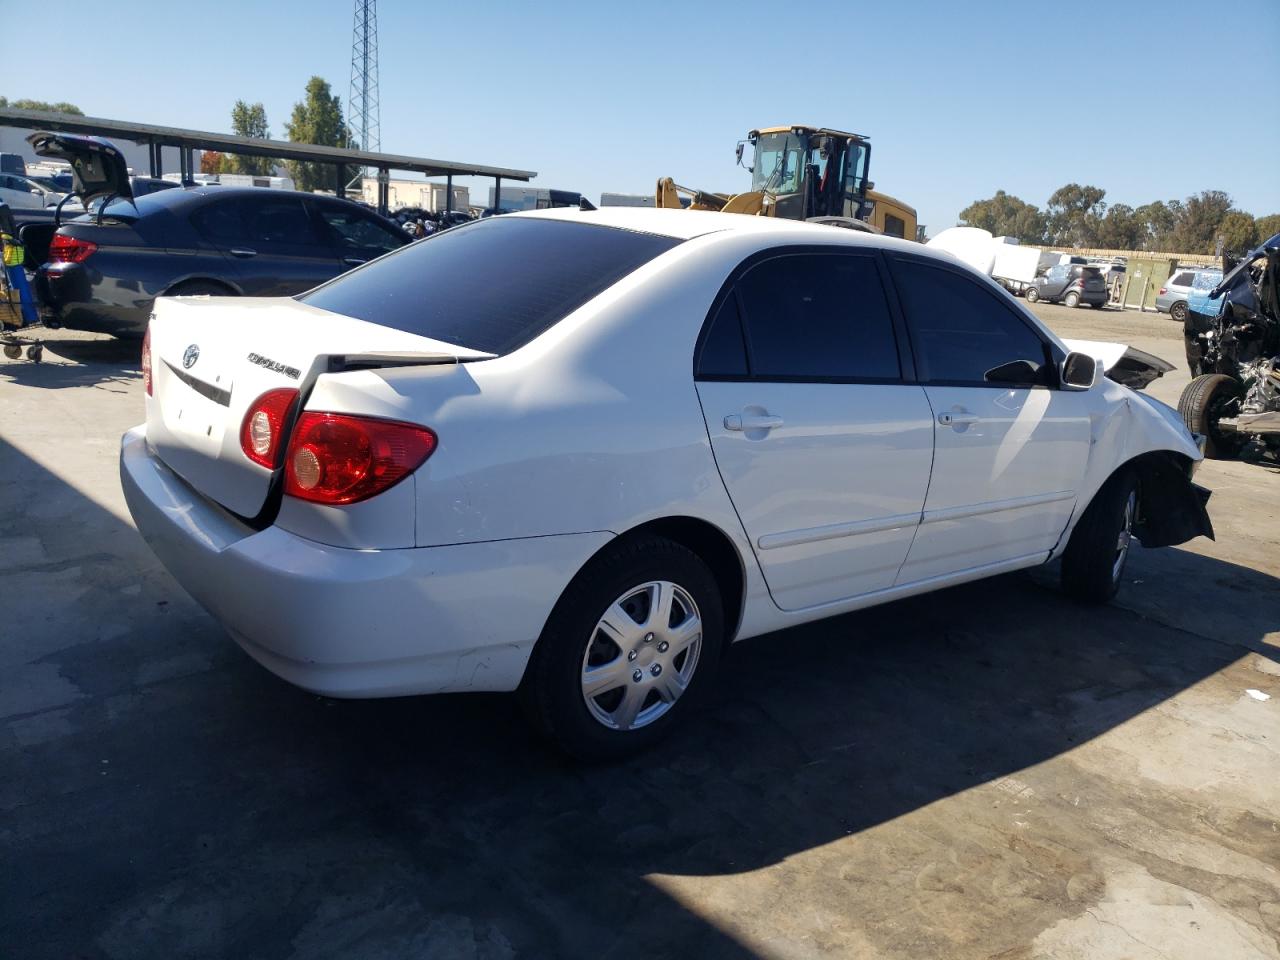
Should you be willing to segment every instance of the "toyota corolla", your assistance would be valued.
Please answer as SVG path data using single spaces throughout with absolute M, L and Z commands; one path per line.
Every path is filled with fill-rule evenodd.
M 727 214 L 617 209 L 516 214 L 465 225 L 386 256 L 294 299 L 159 299 L 143 350 L 146 421 L 122 438 L 121 477 L 135 524 L 178 580 L 255 660 L 295 685 L 336 698 L 519 689 L 537 725 L 571 754 L 590 759 L 622 755 L 664 736 L 705 692 L 730 641 L 1059 559 L 1065 591 L 1085 601 L 1107 601 L 1119 586 L 1132 539 L 1157 547 L 1212 533 L 1202 490 L 1191 483 L 1200 444 L 1171 409 L 1103 374 L 1124 347 L 1064 344 L 988 278 L 918 244 L 823 226 Z

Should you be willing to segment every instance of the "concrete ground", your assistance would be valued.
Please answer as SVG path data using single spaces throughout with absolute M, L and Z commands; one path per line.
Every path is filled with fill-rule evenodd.
M 1060 597 L 1050 573 L 1008 576 L 742 643 L 726 657 L 718 694 L 675 742 L 625 765 L 585 770 L 562 761 L 529 735 L 510 697 L 470 696 L 345 703 L 310 696 L 277 680 L 246 658 L 168 577 L 131 527 L 115 473 L 116 440 L 142 410 L 135 347 L 59 333 L 44 365 L 0 361 L 0 958 L 840 957 L 1130 960 L 1280 957 L 1280 474 L 1261 463 L 1209 463 L 1201 470 L 1219 540 L 1133 555 L 1118 602 L 1085 610 Z M 1039 307 L 1063 335 L 1124 339 L 1180 363 L 1178 327 L 1162 317 Z M 1186 374 L 1156 382 L 1151 393 L 1175 402 Z

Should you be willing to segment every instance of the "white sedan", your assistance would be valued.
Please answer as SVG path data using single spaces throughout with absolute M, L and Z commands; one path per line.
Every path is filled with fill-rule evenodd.
M 617 756 L 661 738 L 707 688 L 728 642 L 1060 558 L 1064 589 L 1087 601 L 1107 601 L 1119 585 L 1132 536 L 1154 547 L 1212 534 L 1202 490 L 1189 479 L 1203 455 L 1173 410 L 1104 376 L 1103 351 L 1073 352 L 987 277 L 917 244 L 824 226 L 705 212 L 614 209 L 507 215 L 456 228 L 372 262 L 295 299 L 158 299 L 144 349 L 146 422 L 123 436 L 121 478 L 136 525 L 178 580 L 253 658 L 291 683 L 335 698 L 520 689 L 537 723 L 566 750 L 585 759 Z

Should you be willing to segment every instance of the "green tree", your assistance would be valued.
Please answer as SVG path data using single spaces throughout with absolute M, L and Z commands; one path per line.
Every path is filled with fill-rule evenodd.
M 1258 239 L 1258 243 L 1267 240 L 1280 233 L 1280 213 L 1276 213 L 1256 219 L 1256 224 Z
M 1222 222 L 1232 206 L 1231 198 L 1226 192 L 1215 190 L 1207 190 L 1187 199 L 1181 206 L 1181 214 L 1169 240 L 1175 252 L 1214 254 L 1215 242 Z
M 1223 252 L 1238 256 L 1250 251 L 1258 242 L 1258 230 L 1256 222 L 1252 216 L 1244 212 L 1233 210 L 1224 215 L 1219 227 L 1218 236 L 1221 240 Z
M 1178 201 L 1155 201 L 1139 207 L 1133 212 L 1139 224 L 1141 240 L 1138 249 L 1166 252 L 1172 250 L 1172 238 L 1173 232 L 1182 214 L 1182 204 Z
M 0 95 L 0 107 L 7 107 L 15 109 L 63 113 L 80 116 L 84 115 L 82 110 L 77 106 L 66 102 L 59 102 L 53 103 L 30 99 L 21 99 L 10 101 Z
M 306 85 L 304 100 L 295 104 L 290 120 L 285 124 L 289 141 L 339 147 L 349 146 L 350 134 L 343 117 L 340 98 L 332 94 L 330 85 L 319 76 L 313 76 Z M 297 189 L 310 191 L 320 188 L 331 188 L 335 185 L 333 165 L 305 162 L 290 161 L 287 165 Z
M 1046 209 L 1052 242 L 1059 245 L 1080 246 L 1095 246 L 1100 221 L 1106 209 L 1104 201 L 1106 190 L 1094 186 L 1071 183 L 1061 187 L 1050 196 Z
M 1039 208 L 999 189 L 993 197 L 973 202 L 959 214 L 962 224 L 987 230 L 996 236 L 1007 236 L 1016 238 L 1025 243 L 1042 243 L 1045 237 L 1046 218 Z
M 271 139 L 265 109 L 262 103 L 249 104 L 242 100 L 237 100 L 231 111 L 232 132 L 238 136 L 259 139 Z M 223 154 L 218 172 L 244 174 L 259 176 L 268 176 L 273 172 L 277 162 L 271 158 L 228 154 Z
M 1134 209 L 1124 204 L 1117 203 L 1108 208 L 1105 216 L 1098 220 L 1094 239 L 1098 247 L 1119 250 L 1130 250 L 1141 249 L 1140 245 L 1146 237 L 1142 222 Z

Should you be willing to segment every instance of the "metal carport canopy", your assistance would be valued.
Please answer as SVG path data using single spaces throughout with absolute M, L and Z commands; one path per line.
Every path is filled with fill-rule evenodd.
M 227 134 L 72 115 L 63 113 L 0 108 L 0 126 L 5 126 L 109 137 L 114 136 L 135 142 L 191 149 L 211 150 L 249 156 L 259 156 L 289 160 L 415 172 L 430 176 L 476 176 L 528 181 L 537 175 L 535 171 L 454 162 L 412 156 L 244 137 Z

